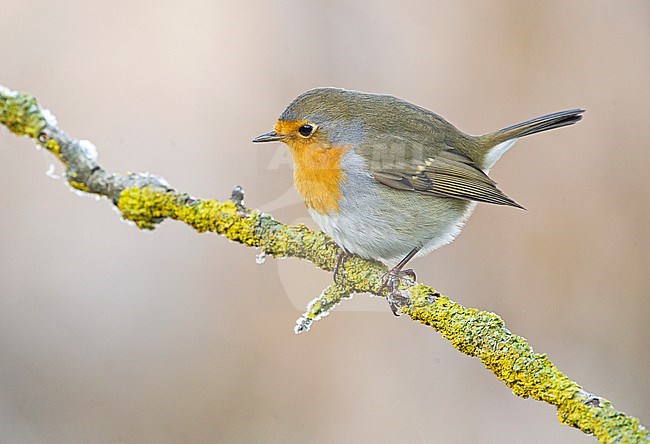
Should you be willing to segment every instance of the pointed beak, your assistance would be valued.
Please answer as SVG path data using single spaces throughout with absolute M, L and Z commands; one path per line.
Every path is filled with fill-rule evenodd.
M 283 135 L 279 134 L 274 131 L 270 131 L 270 132 L 265 133 L 258 136 L 254 139 L 251 141 L 255 143 L 266 142 L 280 141 L 284 139 L 286 137 Z

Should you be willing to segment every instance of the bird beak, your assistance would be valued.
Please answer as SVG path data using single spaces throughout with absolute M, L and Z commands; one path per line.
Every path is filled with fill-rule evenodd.
M 281 141 L 286 137 L 274 131 L 270 131 L 270 132 L 265 133 L 256 137 L 256 138 L 251 141 L 255 143 L 266 142 Z

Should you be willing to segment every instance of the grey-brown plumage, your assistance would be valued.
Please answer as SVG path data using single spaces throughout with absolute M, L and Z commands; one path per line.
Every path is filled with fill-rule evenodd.
M 483 171 L 486 167 L 486 155 L 496 146 L 504 142 L 575 123 L 581 119 L 582 109 L 562 111 L 522 122 L 482 136 L 471 136 L 461 132 L 443 118 L 428 110 L 392 96 L 371 94 L 332 88 L 319 88 L 300 95 L 285 111 L 279 119 L 292 120 L 299 116 L 303 118 L 307 109 L 318 124 L 318 115 L 327 116 L 327 130 L 341 122 L 343 128 L 350 127 L 350 123 L 342 124 L 352 116 L 359 116 L 359 131 L 366 134 L 357 151 L 370 160 L 370 170 L 377 181 L 393 188 L 438 196 L 455 198 L 524 208 L 498 189 L 495 182 Z M 400 151 L 393 156 L 382 156 L 379 150 L 390 151 L 396 149 Z
M 338 211 L 320 212 L 310 209 L 310 213 L 322 229 L 346 250 L 364 257 L 395 263 L 415 250 L 423 254 L 453 240 L 478 202 L 524 208 L 498 189 L 488 172 L 501 155 L 520 137 L 573 124 L 581 119 L 582 109 L 567 110 L 539 117 L 480 136 L 467 135 L 433 112 L 395 97 L 333 88 L 318 88 L 304 93 L 294 100 L 281 115 L 278 120 L 307 122 L 317 130 L 310 136 L 314 149 L 333 147 L 347 147 L 340 160 L 342 174 L 339 186 L 340 196 Z M 294 135 L 267 136 L 260 141 L 281 139 L 291 145 Z
M 382 169 L 373 171 L 373 175 L 378 182 L 397 189 L 413 191 L 436 196 L 472 200 L 489 203 L 514 206 L 520 208 L 524 208 L 505 195 L 497 188 L 496 183 L 477 167 L 469 157 L 461 152 L 452 148 L 440 151 L 436 156 L 408 165 L 397 165 L 392 169 Z

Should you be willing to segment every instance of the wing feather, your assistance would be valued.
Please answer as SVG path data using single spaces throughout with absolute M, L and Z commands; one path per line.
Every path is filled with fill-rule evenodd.
M 455 149 L 447 149 L 439 152 L 437 156 L 429 158 L 420 163 L 404 164 L 397 165 L 372 172 L 377 181 L 392 188 L 437 196 L 455 198 L 524 208 L 498 189 L 496 183 L 491 179 L 467 156 Z

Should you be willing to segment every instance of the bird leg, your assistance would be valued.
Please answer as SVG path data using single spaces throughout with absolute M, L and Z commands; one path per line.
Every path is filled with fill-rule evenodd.
M 341 265 L 343 261 L 344 260 L 352 256 L 354 255 L 344 250 L 338 255 L 337 259 L 336 264 L 333 271 L 333 279 L 336 285 L 340 284 L 338 277 L 339 275 L 339 270 Z
M 384 275 L 384 280 L 382 288 L 387 288 L 388 290 L 387 300 L 392 311 L 395 316 L 399 316 L 399 307 L 409 302 L 408 298 L 402 295 L 398 287 L 402 277 L 407 276 L 414 281 L 416 280 L 415 272 L 411 269 L 404 270 L 403 267 L 417 254 L 421 247 L 416 247 L 408 253 L 406 257 Z

